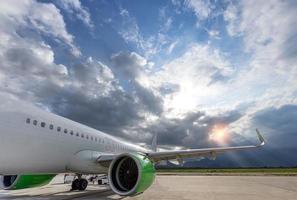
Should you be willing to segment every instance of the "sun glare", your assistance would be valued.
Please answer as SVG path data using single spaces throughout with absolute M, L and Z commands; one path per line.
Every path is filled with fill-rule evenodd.
M 227 127 L 224 125 L 215 125 L 212 130 L 209 136 L 209 140 L 211 140 L 217 143 L 221 143 L 219 144 L 225 143 L 228 138 Z

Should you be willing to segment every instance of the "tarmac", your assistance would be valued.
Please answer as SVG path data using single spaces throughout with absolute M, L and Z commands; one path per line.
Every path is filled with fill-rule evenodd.
M 74 191 L 70 191 L 70 184 L 63 184 L 57 179 L 49 185 L 39 188 L 9 191 L 0 190 L 0 199 L 3 200 L 68 200 L 76 199 L 87 200 L 109 200 L 114 199 L 137 200 L 187 200 L 185 199 L 202 200 L 280 200 L 284 199 L 289 200 L 297 200 L 297 176 L 193 176 L 163 175 L 157 177 L 153 185 L 142 194 L 132 197 L 122 197 L 113 193 L 108 186 L 102 186 L 89 184 L 87 190 L 82 192 Z

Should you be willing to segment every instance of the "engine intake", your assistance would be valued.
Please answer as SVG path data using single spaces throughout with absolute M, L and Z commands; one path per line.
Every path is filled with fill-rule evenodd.
M 122 154 L 115 158 L 111 164 L 109 168 L 109 172 L 108 176 L 110 185 L 113 191 L 118 194 L 125 196 L 130 195 L 134 195 L 142 192 L 148 188 L 153 182 L 155 177 L 155 170 L 152 162 L 147 158 L 140 154 L 132 154 L 128 153 L 126 154 Z
M 53 179 L 55 175 L 51 174 L 46 174 L 44 175 L 8 175 L 0 176 L 0 188 L 4 189 L 5 190 L 11 190 L 29 188 L 42 186 L 47 184 Z

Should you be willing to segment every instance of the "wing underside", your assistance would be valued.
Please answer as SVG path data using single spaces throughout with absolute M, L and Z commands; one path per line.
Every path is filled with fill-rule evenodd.
M 257 129 L 256 130 L 260 144 L 256 145 L 243 146 L 231 147 L 219 147 L 215 148 L 195 149 L 183 150 L 173 151 L 169 151 L 155 152 L 147 153 L 148 159 L 149 157 L 152 161 L 156 162 L 164 160 L 181 160 L 185 158 L 192 158 L 197 157 L 208 156 L 212 158 L 215 158 L 217 154 L 223 153 L 225 152 L 243 150 L 251 149 L 255 149 L 260 147 L 264 145 L 265 143 L 264 139 Z

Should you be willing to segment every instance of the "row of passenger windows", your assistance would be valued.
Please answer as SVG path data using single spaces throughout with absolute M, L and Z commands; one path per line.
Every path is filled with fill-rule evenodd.
M 76 132 L 76 134 L 73 130 L 69 130 L 65 128 L 62 130 L 63 129 L 59 126 L 57 126 L 56 129 L 57 132 L 61 132 L 63 131 L 66 135 L 69 132 L 70 135 L 79 137 L 89 139 L 96 142 L 103 143 L 104 145 L 104 139 L 99 138 L 87 135 L 87 134 Z M 112 143 L 112 147 L 115 149 L 127 150 L 128 149 L 123 146 L 117 145 L 119 144 Z M 38 121 L 36 120 L 32 120 L 29 118 L 27 118 L 26 121 L 27 124 L 31 124 L 31 123 L 36 126 L 38 125 Z M 43 128 L 46 128 L 46 123 L 44 122 L 40 122 L 40 126 Z M 49 124 L 48 128 L 51 130 L 54 130 L 55 128 L 53 124 Z
M 88 134 L 85 134 L 77 132 L 75 134 L 73 130 L 69 130 L 66 128 L 63 129 L 59 126 L 57 126 L 56 129 L 57 132 L 61 132 L 62 130 L 65 134 L 69 133 L 71 135 L 83 138 L 90 139 L 90 140 L 102 143 L 104 143 L 104 140 L 100 138 L 95 137 L 87 135 Z M 26 121 L 27 124 L 29 124 L 31 123 L 36 126 L 38 125 L 38 121 L 36 120 L 32 120 L 29 118 L 27 118 Z M 40 126 L 44 128 L 46 128 L 46 123 L 44 122 L 40 122 Z M 53 124 L 49 124 L 49 126 L 48 126 L 50 130 L 54 130 L 54 126 Z

